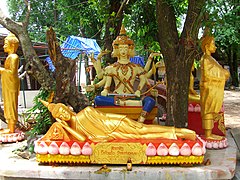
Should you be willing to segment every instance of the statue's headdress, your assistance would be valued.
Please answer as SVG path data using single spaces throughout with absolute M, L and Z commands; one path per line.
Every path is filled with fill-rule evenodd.
M 114 41 L 113 40 L 112 46 L 113 48 L 112 57 L 118 57 L 119 53 L 118 48 L 119 45 L 128 45 L 129 47 L 129 57 L 134 57 L 135 53 L 134 48 L 134 44 L 133 40 L 132 40 L 127 36 L 126 31 L 124 25 L 122 25 L 121 28 L 119 35 L 119 37 L 118 35 Z
M 44 106 L 48 108 L 48 109 L 51 113 L 53 116 L 54 117 L 59 111 L 60 107 L 67 108 L 68 108 L 70 113 L 71 111 L 74 115 L 76 113 L 74 112 L 67 106 L 61 103 L 53 104 L 55 103 L 50 103 L 39 98 L 39 100 Z
M 19 41 L 17 37 L 15 36 L 16 35 L 10 32 L 6 38 L 4 39 L 11 41 L 13 43 L 19 43 Z
M 204 31 L 203 35 L 201 39 L 201 48 L 204 53 L 205 51 L 205 47 L 206 45 L 211 43 L 212 40 L 214 40 L 214 38 L 210 33 L 210 32 L 209 28 L 206 27 Z
M 53 115 L 56 114 L 61 106 L 61 104 L 58 104 L 50 103 L 41 99 L 38 100 L 44 105 L 44 106 L 48 108 L 48 109 Z
M 119 35 L 119 37 L 118 35 L 114 41 L 113 40 L 112 46 L 124 45 L 128 45 L 134 47 L 134 44 L 133 40 L 132 40 L 127 36 L 126 31 L 124 25 L 122 25 L 121 28 Z

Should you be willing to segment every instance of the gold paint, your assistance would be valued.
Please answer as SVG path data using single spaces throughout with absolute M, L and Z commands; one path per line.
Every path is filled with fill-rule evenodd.
M 44 103 L 49 109 L 53 116 L 58 122 L 54 123 L 48 131 L 43 138 L 54 136 L 53 135 L 55 128 L 53 127 L 58 126 L 63 127 L 61 131 L 65 130 L 66 133 L 71 135 L 78 140 L 83 142 L 88 139 L 94 142 L 107 142 L 116 139 L 156 139 L 163 138 L 172 139 L 183 138 L 192 140 L 196 140 L 196 133 L 191 130 L 183 128 L 177 128 L 169 126 L 152 125 L 148 125 L 140 123 L 128 118 L 124 115 L 117 114 L 103 113 L 89 106 L 84 109 L 77 114 L 73 112 L 65 105 L 61 103 L 56 104 L 52 103 L 48 104 Z
M 219 114 L 215 116 L 214 120 L 214 124 L 216 121 L 218 124 L 218 128 L 225 136 L 226 134 L 226 128 L 224 122 L 224 117 L 223 113 L 219 113 Z
M 202 125 L 205 132 L 205 135 L 208 140 L 221 140 L 222 138 L 223 137 L 212 134 L 212 130 L 214 126 L 214 120 L 220 111 L 223 101 L 225 81 L 229 78 L 229 72 L 220 65 L 211 55 L 212 52 L 213 54 L 216 50 L 215 42 L 214 41 L 214 37 L 207 36 L 203 39 L 202 43 L 202 47 L 201 45 L 204 54 L 201 59 L 200 64 L 201 62 L 201 70 L 200 93 L 201 112 L 202 120 Z
M 90 157 L 88 156 L 80 155 L 76 156 L 72 155 L 64 155 L 56 154 L 58 155 L 44 154 L 45 155 L 41 154 L 36 154 L 36 159 L 38 162 L 45 163 L 90 163 Z
M 126 164 L 126 158 L 124 163 L 123 160 L 119 161 L 114 160 L 113 154 L 110 158 L 106 156 L 101 158 L 94 159 L 93 155 L 91 156 L 77 155 L 79 156 L 69 155 L 64 155 L 56 154 L 58 155 L 44 154 L 45 155 L 40 154 L 36 154 L 36 160 L 41 163 L 84 163 L 99 164 L 103 163 L 110 164 Z M 133 164 L 182 164 L 199 164 L 203 163 L 204 159 L 204 156 L 156 156 L 150 157 L 144 156 L 145 152 L 142 152 L 142 159 L 140 159 L 140 154 L 139 156 L 138 163 L 136 161 L 132 161 Z M 117 150 L 113 151 L 117 153 Z M 117 159 L 121 159 L 119 158 L 116 156 Z M 139 149 L 140 151 L 140 146 Z M 131 158 L 132 160 L 132 155 Z M 101 161 L 96 161 L 99 160 Z
M 18 120 L 18 97 L 20 89 L 20 80 L 18 76 L 19 57 L 16 53 L 19 45 L 19 41 L 18 40 L 14 34 L 10 33 L 5 39 L 3 49 L 4 47 L 4 52 L 8 53 L 8 55 L 4 63 L 4 68 L 0 67 L 1 80 L 2 84 L 2 93 L 4 105 L 4 117 L 5 117 L 8 124 L 9 132 L 12 133 L 15 131 L 15 127 L 16 123 Z
M 135 52 L 134 47 L 134 42 L 127 36 L 126 31 L 123 25 L 122 25 L 119 36 L 118 35 L 112 44 L 113 48 L 112 57 L 117 57 L 117 62 L 108 66 L 104 69 L 101 68 L 101 64 L 100 59 L 106 51 L 101 52 L 98 58 L 98 60 L 94 60 L 94 57 L 89 57 L 92 59 L 94 67 L 97 73 L 97 77 L 101 77 L 102 80 L 98 83 L 94 85 L 91 85 L 86 88 L 86 91 L 94 91 L 94 89 L 104 85 L 104 89 L 101 93 L 102 96 L 108 96 L 108 93 L 110 93 L 110 87 L 113 80 L 115 85 L 113 92 L 117 94 L 134 94 L 138 97 L 146 94 L 144 93 L 141 94 L 142 89 L 146 84 L 150 85 L 147 80 L 150 76 L 156 72 L 156 68 L 155 64 L 152 60 L 154 56 L 159 56 L 162 54 L 152 52 L 149 57 L 145 67 L 143 69 L 140 65 L 130 62 L 130 58 L 134 56 Z M 142 100 L 136 100 L 135 97 L 131 98 L 127 97 L 130 98 L 122 103 L 126 106 L 136 106 Z M 139 78 L 139 83 L 137 89 L 133 89 L 136 78 Z M 153 64 L 151 71 L 150 69 L 150 64 Z M 160 69 L 159 62 L 158 64 Z
M 191 103 L 193 102 L 200 103 L 200 96 L 194 89 L 194 77 L 192 73 L 194 70 L 194 65 L 193 63 L 190 75 L 190 79 L 189 90 L 189 97 L 188 101 Z
M 106 113 L 110 112 L 116 114 L 122 114 L 127 116 L 128 118 L 136 120 L 138 119 L 139 115 L 142 111 L 142 107 L 132 107 L 116 108 L 108 107 L 100 108 L 96 107 L 95 109 L 96 109 L 102 112 Z M 146 118 L 146 120 L 154 120 L 155 117 L 157 113 L 157 109 L 155 106 L 151 112 L 150 112 Z
M 205 156 L 154 156 L 152 157 L 148 157 L 147 162 L 145 163 L 150 164 L 199 164 L 203 163 L 204 157 Z
M 98 143 L 95 147 L 93 153 L 90 157 L 92 163 L 105 164 L 103 163 L 110 164 L 126 164 L 127 160 L 131 158 L 133 164 L 141 164 L 142 161 L 146 159 L 144 148 L 141 143 Z

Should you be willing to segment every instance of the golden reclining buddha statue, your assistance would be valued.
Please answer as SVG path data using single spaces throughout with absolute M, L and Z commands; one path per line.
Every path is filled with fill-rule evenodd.
M 95 142 L 107 142 L 118 139 L 159 139 L 163 138 L 170 139 L 175 139 L 180 138 L 194 140 L 196 139 L 196 134 L 194 131 L 187 129 L 156 125 L 148 125 L 134 121 L 135 120 L 130 119 L 123 115 L 107 113 L 103 113 L 97 110 L 90 106 L 77 113 L 73 112 L 70 108 L 65 105 L 61 103 L 55 104 L 40 100 L 49 110 L 57 121 L 52 126 L 42 139 L 45 140 L 59 140 L 68 141 L 72 138 L 79 141 L 84 141 L 89 140 Z M 65 131 L 60 133 L 59 127 L 63 127 Z

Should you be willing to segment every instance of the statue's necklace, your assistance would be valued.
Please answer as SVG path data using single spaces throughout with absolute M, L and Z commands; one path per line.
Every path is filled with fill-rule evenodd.
M 133 74 L 133 66 L 132 68 L 131 64 L 119 64 L 117 67 L 116 72 L 117 70 L 117 75 L 120 76 L 120 71 L 122 75 L 125 76 L 128 74 L 129 68 L 130 70 L 130 74 L 128 75 L 130 75 L 129 79 L 131 79 Z

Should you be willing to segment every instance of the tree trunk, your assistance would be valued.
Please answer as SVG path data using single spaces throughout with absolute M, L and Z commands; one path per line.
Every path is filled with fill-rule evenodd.
M 231 76 L 230 75 L 231 79 L 231 85 L 236 86 L 234 87 L 238 87 L 239 86 L 238 73 L 238 66 L 237 53 L 234 49 L 233 45 L 230 45 L 227 49 L 227 51 L 226 52 L 228 61 L 229 69 Z
M 166 125 L 173 125 L 177 127 L 186 127 L 188 120 L 188 103 L 189 81 L 190 74 L 195 55 L 197 42 L 197 37 L 200 23 L 201 19 L 201 12 L 203 7 L 205 3 L 205 0 L 189 0 L 188 6 L 188 10 L 182 33 L 179 38 L 176 24 L 176 20 L 173 6 L 169 3 L 164 0 L 157 0 L 156 6 L 157 10 L 158 34 L 161 51 L 163 55 L 166 68 L 167 80 L 167 118 Z
M 86 97 L 77 90 L 77 87 L 74 80 L 76 71 L 76 61 L 69 58 L 64 57 L 61 52 L 61 49 L 57 41 L 55 32 L 54 32 L 52 28 L 50 28 L 47 32 L 47 38 L 49 49 L 49 55 L 56 69 L 55 70 L 54 74 L 56 81 L 56 89 L 54 99 L 55 103 L 60 102 L 66 104 L 68 104 L 72 106 L 75 112 L 78 112 L 84 108 L 89 105 L 89 103 Z
M 37 55 L 32 45 L 29 35 L 27 31 L 28 20 L 30 11 L 26 14 L 26 19 L 22 22 L 16 22 L 5 16 L 0 8 L 0 23 L 6 28 L 17 36 L 21 44 L 21 47 L 26 61 L 26 65 L 25 70 L 31 75 L 38 81 L 42 88 L 53 91 L 56 88 L 55 97 L 55 102 L 60 102 L 68 104 L 72 106 L 75 111 L 79 111 L 88 105 L 88 101 L 85 96 L 81 94 L 77 91 L 76 86 L 73 80 L 74 75 L 75 71 L 75 62 L 66 58 L 61 54 L 61 50 L 56 40 L 55 33 L 52 32 L 51 38 L 54 42 L 49 42 L 49 44 L 52 54 L 50 54 L 51 58 L 56 61 L 53 61 L 56 68 L 55 77 L 56 81 L 54 79 L 50 74 L 50 73 L 44 66 Z M 57 83 L 55 88 L 55 81 Z
M 27 31 L 27 21 L 22 23 L 20 23 L 16 22 L 5 16 L 1 10 L 0 8 L 0 24 L 1 24 L 6 28 L 17 36 L 20 42 L 21 46 L 25 59 L 27 63 L 25 69 L 25 70 L 37 80 L 42 87 L 48 89 L 52 89 L 53 87 L 53 80 L 50 75 L 41 62 L 34 49 L 31 42 L 29 35 Z

